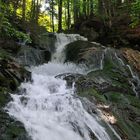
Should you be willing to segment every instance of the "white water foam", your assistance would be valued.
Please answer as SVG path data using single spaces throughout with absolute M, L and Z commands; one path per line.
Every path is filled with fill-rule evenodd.
M 89 129 L 93 132 L 98 139 L 103 140 L 108 140 L 110 139 L 104 128 L 99 124 L 97 120 L 85 111 L 80 100 L 74 96 L 74 89 L 68 89 L 64 80 L 54 78 L 54 76 L 50 76 L 51 70 L 45 75 L 41 73 L 37 70 L 33 71 L 33 83 L 23 83 L 20 88 L 26 89 L 26 93 L 22 95 L 12 95 L 13 99 L 13 102 L 9 103 L 8 108 L 9 114 L 13 116 L 24 124 L 26 128 L 33 140 L 90 140 Z M 43 70 L 45 70 L 45 65 Z
M 72 42 L 79 40 L 87 41 L 87 38 L 84 37 L 77 34 L 69 34 L 59 33 L 61 34 L 56 34 L 56 38 L 57 40 L 55 46 L 56 46 L 56 50 L 55 52 L 52 56 L 52 61 L 55 62 L 59 62 L 63 63 L 65 59 L 65 54 L 64 49 L 66 45 Z

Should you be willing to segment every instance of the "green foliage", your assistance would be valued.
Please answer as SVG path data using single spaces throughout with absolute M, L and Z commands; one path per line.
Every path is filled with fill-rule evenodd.
M 0 2 L 0 37 L 5 37 L 12 38 L 16 40 L 25 41 L 25 39 L 27 43 L 31 43 L 31 39 L 30 36 L 20 31 L 19 31 L 15 28 L 13 26 L 9 20 L 9 15 L 7 13 L 8 8 L 5 3 Z
M 25 41 L 25 39 L 28 43 L 32 43 L 31 42 L 30 36 L 24 33 L 19 31 L 13 27 L 11 23 L 9 22 L 8 18 L 6 18 L 1 12 L 0 17 L 2 19 L 0 25 L 0 36 L 2 37 L 6 37 L 13 38 L 17 40 L 20 40 Z
M 136 0 L 136 1 L 132 3 L 131 14 L 132 22 L 131 26 L 133 27 L 137 26 L 140 22 L 140 1 L 138 0 Z

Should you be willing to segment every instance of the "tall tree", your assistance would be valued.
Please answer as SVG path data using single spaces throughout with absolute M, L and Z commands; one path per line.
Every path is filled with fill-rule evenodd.
M 19 4 L 20 0 L 14 0 L 16 1 L 12 1 L 13 6 L 14 10 L 13 13 L 13 17 L 16 18 L 17 16 L 16 15 Z
M 79 16 L 77 15 L 79 15 L 79 11 L 77 10 L 79 10 L 78 3 L 80 1 L 76 0 L 73 0 L 73 13 L 74 17 L 73 15 L 74 19 L 74 23 L 78 23 L 77 22 Z
M 31 22 L 35 22 L 35 8 L 36 10 L 35 4 L 35 0 L 32 0 L 31 7 L 31 19 L 30 17 L 31 21 Z
M 26 0 L 23 0 L 22 5 L 22 21 L 25 22 L 25 18 L 26 6 Z
M 86 0 L 83 0 L 83 17 L 86 18 L 87 14 L 86 7 L 87 9 L 86 5 L 87 6 Z
M 90 15 L 93 15 L 94 8 L 93 5 L 93 0 L 90 0 Z
M 36 6 L 35 11 L 35 21 L 38 25 L 39 14 L 40 8 L 39 0 L 36 0 L 36 3 L 35 8 Z
M 58 32 L 62 32 L 62 0 L 58 0 Z
M 52 0 L 51 3 L 51 12 L 52 20 L 51 18 L 52 22 L 52 29 L 54 33 L 54 0 Z
M 68 29 L 70 29 L 71 20 L 70 9 L 70 0 L 67 0 L 67 14 L 68 18 L 67 23 Z

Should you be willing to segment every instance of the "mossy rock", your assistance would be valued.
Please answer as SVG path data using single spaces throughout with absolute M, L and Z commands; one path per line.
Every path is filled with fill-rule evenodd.
M 105 96 L 100 93 L 96 90 L 92 88 L 90 89 L 86 89 L 83 91 L 79 91 L 76 93 L 80 96 L 88 98 L 90 101 L 91 99 L 95 98 L 98 102 L 106 103 L 106 99 Z M 92 97 L 93 97 L 93 98 L 92 98 Z
M 66 46 L 66 51 L 65 49 L 66 55 L 66 61 L 77 62 L 79 60 L 79 56 L 81 52 L 83 52 L 84 49 L 87 49 L 95 46 L 90 42 L 86 41 L 84 41 L 78 40 L 80 41 L 76 41 L 71 43 Z
M 0 87 L 0 108 L 5 106 L 10 100 L 11 99 L 8 89 L 3 87 Z
M 121 133 L 125 133 L 123 134 L 126 135 L 128 140 L 136 140 L 140 139 L 140 117 L 140 102 L 138 98 L 134 96 L 130 95 L 125 95 L 121 93 L 109 92 L 105 94 L 107 100 L 107 104 L 111 105 L 110 106 L 111 111 L 117 120 L 116 127 L 114 126 L 116 129 L 116 130 L 120 129 Z
M 5 59 L 10 58 L 11 54 L 6 51 L 2 49 L 0 49 L 0 59 Z
M 108 83 L 113 87 L 115 88 L 112 88 L 116 91 L 121 92 L 127 94 L 125 93 L 132 95 L 134 95 L 133 89 L 132 88 L 129 82 L 129 81 L 128 77 L 127 77 L 118 71 L 114 70 L 113 69 L 108 67 L 110 69 L 105 68 L 107 69 L 99 70 L 88 73 L 88 77 L 92 78 L 90 79 L 95 79 L 97 81 L 98 78 L 100 80 L 101 79 Z
M 134 107 L 131 106 L 131 102 L 130 101 L 130 105 L 122 102 L 120 102 L 120 103 L 114 106 L 115 107 L 112 107 L 116 109 L 112 109 L 112 111 L 117 120 L 117 125 L 127 136 L 128 140 L 136 140 L 140 139 L 140 122 L 139 118 L 140 114 L 140 109 L 138 109 Z
M 19 122 L 13 119 L 6 113 L 2 110 L 0 109 L 0 132 L 1 136 L 0 134 L 0 140 L 31 140 L 31 139 L 28 135 L 23 125 Z

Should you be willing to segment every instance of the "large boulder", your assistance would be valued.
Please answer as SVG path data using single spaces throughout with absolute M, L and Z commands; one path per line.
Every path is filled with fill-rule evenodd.
M 51 52 L 46 49 L 36 48 L 34 48 L 30 46 L 23 46 L 25 47 L 21 47 L 21 48 L 18 52 L 16 56 L 16 61 L 17 59 L 18 63 L 24 66 L 30 66 L 35 65 L 33 66 L 38 65 L 44 63 L 48 63 L 46 62 L 50 61 L 51 57 Z
M 87 59 L 86 57 L 87 57 L 91 54 L 89 53 L 94 51 L 95 50 L 96 52 L 97 48 L 98 48 L 102 47 L 98 44 L 89 42 L 90 41 L 86 41 L 78 40 L 80 41 L 76 41 L 71 43 L 67 45 L 65 50 L 66 54 L 66 62 L 69 61 L 78 63 L 79 62 L 83 60 L 84 61 L 88 60 Z M 98 50 L 100 50 L 99 48 Z
M 139 51 L 128 48 L 124 48 L 122 49 L 123 55 L 130 64 L 138 71 L 139 75 L 140 75 L 140 52 Z
M 91 102 L 95 103 L 98 108 L 102 111 L 103 115 L 103 119 L 109 123 L 116 131 L 122 139 L 135 140 L 140 139 L 140 99 L 139 101 L 140 93 L 140 79 L 137 74 L 139 66 L 139 52 L 131 49 L 119 50 L 114 49 L 110 48 L 103 48 L 99 44 L 80 41 L 74 42 L 67 45 L 66 52 L 66 60 L 78 63 L 82 62 L 88 66 L 88 70 L 87 75 L 71 74 L 70 73 L 57 76 L 57 78 L 61 78 L 67 81 L 67 86 L 73 86 L 73 83 L 75 83 L 76 92 L 79 96 L 88 98 Z M 111 139 L 115 139 L 114 137 Z
M 10 89 L 11 91 L 15 91 L 19 85 L 19 84 L 25 80 L 30 80 L 31 77 L 30 72 L 29 72 L 26 70 L 21 66 L 13 60 L 11 59 L 0 59 L 0 87 L 4 87 Z

